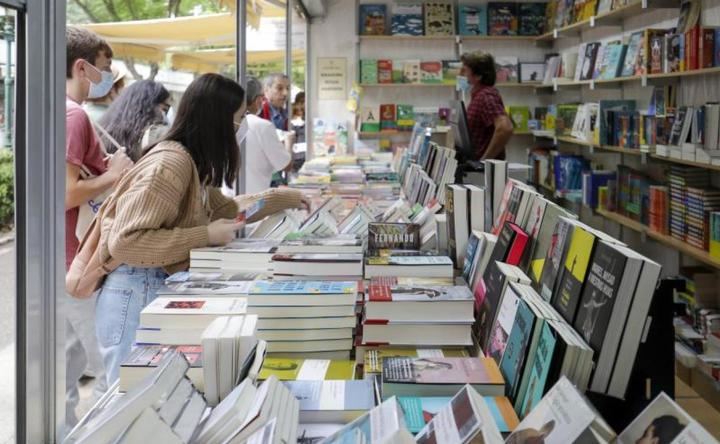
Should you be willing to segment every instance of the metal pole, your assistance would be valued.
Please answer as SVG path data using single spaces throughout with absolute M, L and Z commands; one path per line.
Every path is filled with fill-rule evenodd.
M 292 89 L 292 6 L 293 0 L 286 0 L 286 40 L 285 45 L 286 49 L 285 54 L 285 72 L 290 82 L 290 89 Z M 288 94 L 287 102 L 288 120 L 290 119 L 292 99 L 291 94 Z M 291 127 L 288 123 L 288 129 Z
M 247 79 L 246 72 L 247 67 L 246 46 L 246 37 L 247 11 L 246 0 L 236 0 L 236 78 L 239 84 L 246 88 Z M 245 194 L 246 190 L 244 177 L 247 177 L 247 165 L 245 153 L 245 142 L 244 140 L 240 148 L 240 159 L 241 163 L 240 170 L 235 186 L 237 194 Z
M 12 45 L 14 41 L 14 28 L 12 23 L 14 19 L 12 16 L 7 15 L 7 10 L 5 10 L 3 33 L 6 47 L 6 72 L 4 78 L 4 143 L 5 148 L 12 148 L 13 136 L 13 123 L 14 107 L 12 67 Z

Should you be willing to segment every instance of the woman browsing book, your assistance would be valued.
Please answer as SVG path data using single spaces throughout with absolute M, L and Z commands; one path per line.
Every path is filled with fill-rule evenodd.
M 99 291 L 96 308 L 97 324 L 96 330 L 110 385 L 118 378 L 119 367 L 129 354 L 142 309 L 153 300 L 168 274 L 187 269 L 191 249 L 224 245 L 232 241 L 243 223 L 238 221 L 241 209 L 246 209 L 262 199 L 263 205 L 246 222 L 253 222 L 277 211 L 308 206 L 300 193 L 293 190 L 274 189 L 253 195 L 239 196 L 233 199 L 223 196 L 219 189 L 222 184 L 235 182 L 239 166 L 239 152 L 237 144 L 248 130 L 244 119 L 246 111 L 244 89 L 235 82 L 216 74 L 206 74 L 193 81 L 187 89 L 179 106 L 175 122 L 161 141 L 146 148 L 142 157 L 120 182 L 100 215 L 101 232 L 100 253 L 105 259 L 112 258 L 123 264 L 108 275 Z

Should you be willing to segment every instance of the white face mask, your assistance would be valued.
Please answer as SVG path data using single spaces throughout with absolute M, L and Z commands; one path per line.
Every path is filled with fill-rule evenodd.
M 471 88 L 471 86 L 468 81 L 467 77 L 463 76 L 457 76 L 456 81 L 456 90 L 464 93 L 469 91 Z
M 247 119 L 243 119 L 243 120 L 239 125 L 239 127 L 236 133 L 236 136 L 237 144 L 240 145 L 243 143 L 247 135 L 249 129 L 247 121 Z
M 106 71 L 101 71 L 96 67 L 88 62 L 86 62 L 86 65 L 90 66 L 101 74 L 101 79 L 99 83 L 95 83 L 88 79 L 90 83 L 90 87 L 88 95 L 88 99 L 94 99 L 101 98 L 105 96 L 111 91 L 113 84 L 113 76 L 112 72 Z

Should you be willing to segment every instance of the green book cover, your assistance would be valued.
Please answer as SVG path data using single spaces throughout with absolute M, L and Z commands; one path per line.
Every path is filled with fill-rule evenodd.
M 459 76 L 462 65 L 462 62 L 454 60 L 442 60 L 443 80 L 443 84 L 451 85 L 455 85 L 457 81 L 457 77 Z
M 414 116 L 414 110 L 412 105 L 397 104 L 397 121 L 398 129 L 403 130 L 411 130 L 414 126 L 415 121 Z
M 528 132 L 528 122 L 530 119 L 530 108 L 527 106 L 510 106 L 508 114 L 510 115 L 512 121 L 516 132 Z
M 355 371 L 355 362 L 347 360 L 298 359 L 274 358 L 265 357 L 258 379 L 265 380 L 274 374 L 280 381 L 307 380 L 350 380 L 354 379 Z
M 360 61 L 361 69 L 361 78 L 360 80 L 361 84 L 378 84 L 378 67 L 377 60 L 371 60 L 365 59 Z

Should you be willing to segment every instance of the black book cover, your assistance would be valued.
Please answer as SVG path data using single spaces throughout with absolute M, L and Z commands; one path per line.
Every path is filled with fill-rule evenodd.
M 456 261 L 457 247 L 455 220 L 455 212 L 454 191 L 449 184 L 445 184 L 445 208 L 447 227 L 447 232 L 448 254 L 455 264 Z
M 496 261 L 489 262 L 484 276 L 485 294 L 477 317 L 478 323 L 478 340 L 483 350 L 488 350 L 487 343 L 490 337 L 492 327 L 499 305 L 505 283 L 505 275 L 499 267 Z
M 577 226 L 573 231 L 562 270 L 562 277 L 555 293 L 553 296 L 552 304 L 571 326 L 573 325 L 577 311 L 590 263 L 596 241 L 595 235 L 583 227 Z
M 383 249 L 404 250 L 419 250 L 420 246 L 419 232 L 420 228 L 419 224 L 405 223 L 370 223 L 368 227 L 368 251 L 375 251 Z
M 511 223 L 505 223 L 501 231 L 489 260 L 488 264 L 492 264 L 496 261 L 505 262 L 511 246 L 517 233 L 512 228 Z M 486 270 L 483 279 L 486 279 L 488 275 L 488 270 Z
M 545 388 L 547 389 L 562 377 L 562 368 L 566 353 L 569 347 L 569 345 L 561 334 L 555 329 L 555 324 L 551 322 L 550 325 L 553 333 L 556 339 L 556 341 L 548 373 L 546 380 L 546 384 Z
M 545 31 L 545 14 L 547 3 L 518 3 L 519 11 L 519 27 L 518 34 L 527 36 L 542 35 Z
M 628 258 L 605 242 L 599 242 L 596 248 L 578 309 L 578 313 L 574 325 L 576 330 L 582 335 L 585 340 L 594 350 L 595 356 L 599 356 L 613 309 L 624 270 Z
M 594 42 L 588 43 L 585 47 L 585 55 L 583 59 L 580 80 L 592 80 L 597 57 L 597 54 L 600 47 L 600 42 Z
M 545 259 L 542 270 L 539 287 L 539 293 L 544 300 L 550 301 L 555 293 L 555 289 L 559 280 L 570 239 L 574 226 L 569 220 L 561 219 L 556 223 Z

